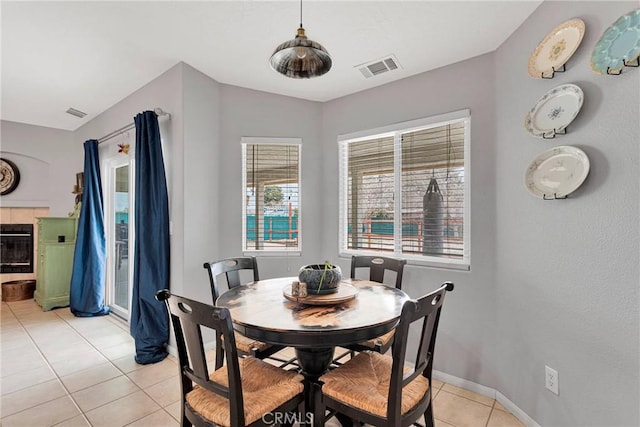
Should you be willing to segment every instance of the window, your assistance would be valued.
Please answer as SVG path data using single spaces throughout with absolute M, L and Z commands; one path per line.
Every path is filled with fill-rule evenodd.
M 470 120 L 469 109 L 425 119 L 416 120 L 374 130 L 339 136 L 340 176 L 340 255 L 347 256 L 356 254 L 389 256 L 407 259 L 416 264 L 458 269 L 469 269 L 469 187 L 468 176 Z
M 300 170 L 301 138 L 242 138 L 243 182 L 243 250 L 245 254 L 257 252 L 261 254 L 285 252 L 299 252 L 301 247 L 300 236 Z

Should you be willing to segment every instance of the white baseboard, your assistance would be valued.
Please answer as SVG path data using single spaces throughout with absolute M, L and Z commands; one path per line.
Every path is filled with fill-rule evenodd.
M 438 380 L 452 385 L 458 387 L 489 397 L 496 400 L 496 392 L 494 389 L 469 381 L 437 370 L 433 370 L 433 378 Z
M 168 353 L 173 356 L 177 359 L 178 357 L 177 349 L 173 346 L 171 345 L 167 345 L 166 350 L 167 348 Z
M 496 401 L 502 405 L 506 409 L 522 422 L 525 426 L 530 427 L 540 427 L 540 425 L 527 414 L 507 398 L 503 395 L 500 392 L 496 391 Z
M 502 394 L 494 389 L 439 371 L 433 369 L 433 378 L 451 385 L 465 389 L 496 400 L 499 403 L 508 411 L 512 413 L 519 421 L 527 427 L 540 427 L 540 425 L 521 409 Z

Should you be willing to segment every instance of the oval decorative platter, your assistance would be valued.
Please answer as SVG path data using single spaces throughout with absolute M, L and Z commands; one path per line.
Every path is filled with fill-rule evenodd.
M 528 67 L 529 75 L 534 78 L 552 77 L 554 72 L 561 68 L 575 52 L 579 46 L 584 36 L 585 26 L 584 22 L 580 19 L 572 19 L 562 23 L 556 27 L 549 33 L 545 37 L 537 46 L 530 57 Z
M 554 198 L 564 198 L 581 186 L 589 173 L 590 163 L 586 154 L 578 148 L 573 146 L 559 146 L 545 151 L 536 157 L 525 172 L 525 185 L 529 192 L 536 197 L 545 199 Z
M 527 132 L 536 137 L 545 138 L 551 138 L 560 133 L 564 133 L 565 129 L 575 118 L 579 112 L 582 106 L 584 97 L 582 89 L 576 85 L 572 84 L 564 84 L 552 89 L 536 102 L 536 103 L 526 115 L 525 120 L 525 128 Z
M 638 59 L 640 55 L 640 8 L 620 17 L 616 22 L 605 31 L 595 46 L 592 54 L 590 63 L 593 71 L 599 74 L 618 74 L 625 64 Z
M 283 296 L 290 301 L 308 305 L 331 305 L 338 304 L 352 300 L 358 295 L 358 288 L 346 282 L 341 282 L 337 291 L 329 294 L 309 294 L 305 297 L 300 297 L 292 294 L 291 285 L 288 285 L 283 288 Z

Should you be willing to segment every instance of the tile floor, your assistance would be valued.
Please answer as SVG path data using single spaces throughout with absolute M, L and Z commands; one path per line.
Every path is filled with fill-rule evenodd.
M 76 318 L 65 308 L 44 312 L 31 300 L 2 303 L 0 310 L 0 375 L 1 402 L 0 407 L 0 423 L 3 427 L 22 426 L 36 427 L 51 426 L 121 426 L 142 427 L 177 426 L 180 412 L 177 360 L 171 356 L 159 363 L 145 366 L 136 364 L 133 359 L 134 344 L 126 325 L 113 316 L 90 318 Z M 446 384 L 434 381 L 434 410 L 437 427 L 473 427 L 523 426 L 520 422 L 493 399 Z M 327 425 L 338 426 L 333 419 Z

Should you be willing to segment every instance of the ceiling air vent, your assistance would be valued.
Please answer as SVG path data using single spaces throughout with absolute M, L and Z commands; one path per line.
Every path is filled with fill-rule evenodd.
M 67 113 L 74 116 L 81 118 L 83 118 L 88 114 L 74 108 L 70 108 L 65 112 Z
M 401 67 L 397 59 L 394 55 L 388 55 L 390 56 L 369 63 L 356 66 L 365 78 L 370 78 L 374 76 L 396 70 Z

